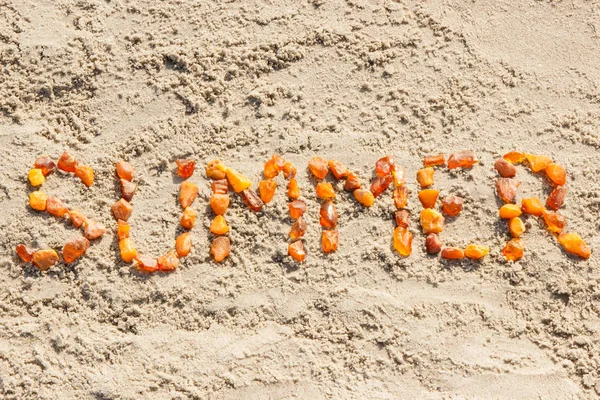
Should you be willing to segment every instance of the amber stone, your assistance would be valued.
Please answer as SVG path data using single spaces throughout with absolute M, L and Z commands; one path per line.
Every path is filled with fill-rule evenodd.
M 475 155 L 472 151 L 463 151 L 456 153 L 449 156 L 447 164 L 449 169 L 464 168 L 469 168 L 478 162 L 478 160 Z
M 75 172 L 78 163 L 76 159 L 65 151 L 61 156 L 58 161 L 58 168 L 63 171 L 72 173 Z
M 253 211 L 260 211 L 264 205 L 264 203 L 261 199 L 253 190 L 249 189 L 244 189 L 240 194 L 245 204 Z
M 393 245 L 395 250 L 401 255 L 406 257 L 410 255 L 412 251 L 413 234 L 406 228 L 399 226 L 394 229 L 393 238 Z
M 514 217 L 509 220 L 508 225 L 509 231 L 513 237 L 517 238 L 521 236 L 526 231 L 525 226 L 522 220 L 518 217 Z
M 131 204 L 124 199 L 120 199 L 120 200 L 114 203 L 111 208 L 113 214 L 116 220 L 121 220 L 126 221 L 131 217 L 133 210 Z
M 116 172 L 118 176 L 120 179 L 124 179 L 128 181 L 132 180 L 134 175 L 134 171 L 132 165 L 129 163 L 125 161 L 119 161 L 116 165 Z
M 217 180 L 213 180 L 211 183 L 211 188 L 213 193 L 218 194 L 226 194 L 228 193 L 229 185 L 227 179 L 221 179 Z
M 303 244 L 302 240 L 298 240 L 288 245 L 288 254 L 295 260 L 299 262 L 302 262 L 306 257 L 306 253 Z
M 502 177 L 507 177 L 505 178 L 514 177 L 516 174 L 516 167 L 511 163 L 505 159 L 501 158 L 495 161 L 494 167 Z
M 117 235 L 120 240 L 125 239 L 130 237 L 130 233 L 131 229 L 130 225 L 125 221 L 121 220 L 118 220 L 118 226 Z
M 554 163 L 550 163 L 545 169 L 546 174 L 551 181 L 556 185 L 561 186 L 566 183 L 566 172 L 563 167 Z
M 135 193 L 137 188 L 136 184 L 130 181 L 124 179 L 120 179 L 121 193 L 122 198 L 129 202 L 130 201 L 131 201 Z
M 430 208 L 426 208 L 421 211 L 420 218 L 420 223 L 424 234 L 433 233 L 438 233 L 442 232 L 444 224 L 444 217 L 439 212 L 435 210 Z
M 77 165 L 75 172 L 75 175 L 88 187 L 92 186 L 94 181 L 94 172 L 92 168 L 88 166 L 81 166 Z
M 558 236 L 558 240 L 560 244 L 561 244 L 565 251 L 571 254 L 577 255 L 583 258 L 589 258 L 591 254 L 591 251 L 581 237 L 576 233 L 562 233 Z
M 328 163 L 329 168 L 336 179 L 344 179 L 348 177 L 349 171 L 345 166 L 338 161 L 334 160 L 329 160 Z
M 349 172 L 344 185 L 344 190 L 350 192 L 360 188 L 361 186 L 360 182 L 358 178 L 354 173 L 350 172 Z
M 434 208 L 436 204 L 438 198 L 439 192 L 438 190 L 430 189 L 426 189 L 419 191 L 418 196 L 418 197 L 421 203 L 424 208 Z
M 186 208 L 190 206 L 195 200 L 198 193 L 198 188 L 195 184 L 188 181 L 183 181 L 180 186 L 179 201 L 182 208 Z
M 556 186 L 552 191 L 546 201 L 546 205 L 550 208 L 556 211 L 563 205 L 566 194 L 566 188 L 563 186 Z
M 287 194 L 289 198 L 294 199 L 298 199 L 300 196 L 300 191 L 298 183 L 296 179 L 294 178 L 293 178 L 289 180 L 287 188 Z
M 499 178 L 496 183 L 496 191 L 500 199 L 505 203 L 513 203 L 516 196 L 517 190 L 520 185 L 520 181 L 514 178 Z
M 197 217 L 197 213 L 193 208 L 187 207 L 189 208 L 185 208 L 180 219 L 180 224 L 183 228 L 188 229 L 188 230 L 193 228 Z
M 144 255 L 137 255 L 135 258 L 136 264 L 136 268 L 141 271 L 146 272 L 154 272 L 158 270 L 158 263 L 156 259 L 152 257 Z
M 72 223 L 74 227 L 78 228 L 82 226 L 85 222 L 87 219 L 80 211 L 76 210 L 69 210 L 68 212 L 68 216 Z
M 306 205 L 303 201 L 299 200 L 296 200 L 292 201 L 288 204 L 290 216 L 292 219 L 296 219 L 300 217 L 305 213 L 306 209 Z
M 290 179 L 294 178 L 296 176 L 297 170 L 295 166 L 290 162 L 286 162 L 283 167 L 284 178 L 289 180 Z
M 121 258 L 126 262 L 131 262 L 137 254 L 137 252 L 131 240 L 132 239 L 127 238 L 119 240 L 119 246 Z
M 228 194 L 212 194 L 210 198 L 210 205 L 214 213 L 218 215 L 224 215 L 228 208 L 230 202 L 230 198 Z
M 68 209 L 62 200 L 54 196 L 48 196 L 46 204 L 46 211 L 50 214 L 58 217 L 62 217 L 68 213 Z
M 225 219 L 222 215 L 217 215 L 213 220 L 211 223 L 210 228 L 210 232 L 217 235 L 221 235 L 225 234 L 229 231 L 229 227 Z
M 463 199 L 460 197 L 451 195 L 446 197 L 442 201 L 442 209 L 443 213 L 449 216 L 454 216 L 458 215 L 462 211 L 463 203 Z
M 35 191 L 29 194 L 29 204 L 31 208 L 39 211 L 43 211 L 46 210 L 48 196 L 43 192 L 39 191 Z
M 516 151 L 510 151 L 503 156 L 504 159 L 512 163 L 513 164 L 518 164 L 524 161 L 526 157 L 524 153 Z
M 353 192 L 354 196 L 359 203 L 366 207 L 370 207 L 374 204 L 375 198 L 373 194 L 368 190 L 362 189 L 358 189 Z
M 184 179 L 186 179 L 192 176 L 194 172 L 196 163 L 194 160 L 190 159 L 178 159 L 177 161 L 176 159 L 177 171 L 178 175 Z
M 186 232 L 179 235 L 176 239 L 176 244 L 175 248 L 178 257 L 184 257 L 188 255 L 191 249 L 192 244 L 191 233 Z
M 226 178 L 227 174 L 227 168 L 221 161 L 217 159 L 209 162 L 206 167 L 206 175 L 211 179 L 217 179 L 217 180 Z
M 528 198 L 522 199 L 522 204 L 521 208 L 523 213 L 533 215 L 538 217 L 542 215 L 544 210 L 543 204 L 539 199 L 534 197 L 535 198 Z
M 22 244 L 20 244 L 16 246 L 16 251 L 20 258 L 25 262 L 31 262 L 33 258 L 34 250 Z
M 226 172 L 227 179 L 234 192 L 239 193 L 247 189 L 249 189 L 252 183 L 251 180 L 238 172 L 232 169 L 227 169 L 227 174 Z
M 294 223 L 291 228 L 289 235 L 291 239 L 297 239 L 304 236 L 306 232 L 307 228 L 307 224 L 306 223 L 302 217 L 299 217 Z
M 310 159 L 308 163 L 308 167 L 311 172 L 316 178 L 321 179 L 325 178 L 328 172 L 328 164 L 326 160 L 322 157 L 317 156 Z
M 524 244 L 521 238 L 513 238 L 506 244 L 502 251 L 502 253 L 508 261 L 516 261 L 523 257 L 524 251 Z
M 526 158 L 533 172 L 538 172 L 546 169 L 546 167 L 552 163 L 552 161 L 550 157 L 543 155 L 538 155 L 526 154 Z
M 261 180 L 259 183 L 259 193 L 261 199 L 265 204 L 271 202 L 274 196 L 276 190 L 277 184 L 275 180 L 271 179 Z
M 377 161 L 375 166 L 376 174 L 378 177 L 382 177 L 390 175 L 394 170 L 395 169 L 395 165 L 394 161 L 392 157 L 388 155 L 388 156 L 382 158 Z
M 441 257 L 445 259 L 462 259 L 466 256 L 463 250 L 455 247 L 446 247 L 442 250 L 441 255 Z
M 45 177 L 43 174 L 42 169 L 35 168 L 28 171 L 28 179 L 31 185 L 35 187 L 38 186 L 42 185 L 45 181 Z
M 399 186 L 401 187 L 396 187 L 393 193 L 393 198 L 395 206 L 395 207 L 399 209 L 407 207 L 409 194 L 408 189 L 406 186 Z
M 54 162 L 50 157 L 46 156 L 40 156 L 35 160 L 34 167 L 42 170 L 42 175 L 46 176 L 53 172 L 56 168 L 56 164 Z
M 175 270 L 179 265 L 179 259 L 177 255 L 176 251 L 172 250 L 170 252 L 164 255 L 157 258 L 158 270 L 167 272 Z
M 504 204 L 499 210 L 499 214 L 500 218 L 505 219 L 511 219 L 519 216 L 523 213 L 521 209 L 518 205 L 514 204 Z
M 84 237 L 80 237 L 65 244 L 62 250 L 62 256 L 66 263 L 70 263 L 74 261 L 83 255 L 89 247 L 90 243 L 88 239 Z
M 408 210 L 396 210 L 394 214 L 394 217 L 396 225 L 399 226 L 406 228 L 408 227 L 410 222 L 409 221 L 410 214 Z
M 279 170 L 282 170 L 286 162 L 285 161 L 282 157 L 276 154 L 272 154 L 272 159 L 275 163 Z
M 373 179 L 370 187 L 370 191 L 375 198 L 382 194 L 390 185 L 392 183 L 393 179 L 392 175 L 386 175 L 384 176 L 379 176 Z
M 427 167 L 440 166 L 445 165 L 445 158 L 444 154 L 437 154 L 439 155 L 428 156 L 424 158 L 423 163 L 425 167 Z
M 565 227 L 567 222 L 566 217 L 556 212 L 552 212 L 544 210 L 542 215 L 545 222 L 548 230 L 555 233 L 561 233 Z
M 219 236 L 214 239 L 211 246 L 211 252 L 215 261 L 218 262 L 222 262 L 230 253 L 231 247 L 229 238 L 224 236 Z
M 316 187 L 316 193 L 318 198 L 325 200 L 331 200 L 335 198 L 335 191 L 331 183 L 325 182 L 319 182 Z
M 320 213 L 320 225 L 326 228 L 334 228 L 337 226 L 338 214 L 332 202 L 330 201 L 325 201 L 321 204 Z
M 264 165 L 263 172 L 264 177 L 268 179 L 272 179 L 278 176 L 280 172 L 280 169 L 276 162 L 277 161 L 272 158 L 267 161 L 266 161 Z
M 478 244 L 468 244 L 464 251 L 464 254 L 467 258 L 475 260 L 478 260 L 484 257 L 489 253 L 490 249 L 489 247 L 484 245 Z
M 406 182 L 405 177 L 405 172 L 403 168 L 398 167 L 397 166 L 393 172 L 392 171 L 392 175 L 394 186 L 395 187 L 399 187 L 405 185 Z
M 89 240 L 93 240 L 98 238 L 102 236 L 106 231 L 106 229 L 104 225 L 98 222 L 91 220 L 87 219 L 84 223 L 84 236 Z
M 440 252 L 442 247 L 442 243 L 438 235 L 434 233 L 429 233 L 426 238 L 425 243 L 426 252 L 429 254 L 436 254 Z
M 434 169 L 431 167 L 425 167 L 427 168 L 420 169 L 417 173 L 417 180 L 420 186 L 423 188 L 433 185 L 434 181 Z
M 45 271 L 57 264 L 60 258 L 58 254 L 55 250 L 51 249 L 44 249 L 35 251 L 32 257 L 32 263 L 41 270 Z
M 337 230 L 326 230 L 322 232 L 322 251 L 326 253 L 335 252 L 338 248 L 338 244 L 339 236 Z

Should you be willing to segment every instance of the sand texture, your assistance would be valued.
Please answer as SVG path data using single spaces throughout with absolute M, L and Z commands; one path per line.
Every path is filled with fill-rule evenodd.
M 285 1 L 0 0 L 0 269 L 0 398 L 18 399 L 593 399 L 600 393 L 600 239 L 599 230 L 600 122 L 600 7 L 597 1 L 341 1 L 307 0 Z M 595 253 L 588 261 L 568 256 L 537 219 L 527 217 L 526 256 L 517 263 L 506 262 L 500 252 L 509 235 L 497 212 L 494 160 L 511 149 L 549 155 L 568 170 L 568 196 L 562 212 Z M 259 182 L 264 161 L 277 152 L 299 166 L 298 178 L 308 207 L 307 261 L 300 266 L 287 257 L 288 203 L 282 190 L 262 212 L 252 214 L 235 195 L 228 214 L 233 250 L 228 261 L 218 266 L 209 258 L 210 185 L 201 166 L 216 157 Z M 342 161 L 368 183 L 377 159 L 389 153 L 407 171 L 414 249 L 412 256 L 403 259 L 391 247 L 394 205 L 389 191 L 367 210 L 345 193 L 338 195 L 340 250 L 327 256 L 320 252 L 319 203 L 305 165 L 314 154 Z M 96 170 L 96 183 L 88 190 L 72 175 L 54 173 L 42 187 L 110 228 L 80 261 L 42 273 L 20 261 L 13 250 L 17 243 L 56 247 L 81 234 L 68 223 L 29 209 L 27 173 L 37 155 L 59 156 L 65 149 Z M 200 186 L 193 251 L 173 274 L 143 275 L 120 259 L 110 205 L 120 197 L 113 165 L 122 158 L 131 162 L 137 171 L 138 192 L 134 198 L 133 233 L 139 251 L 159 255 L 173 246 L 180 214 L 174 160 L 184 157 L 196 158 L 199 168 L 191 180 Z M 493 249 L 483 262 L 443 262 L 424 253 L 415 176 L 424 155 L 474 150 L 482 162 L 470 170 L 436 172 L 436 189 L 465 197 L 463 214 L 450 220 L 442 236 L 445 244 L 461 246 L 479 240 Z M 519 165 L 519 198 L 535 196 L 545 199 L 551 188 L 547 181 Z

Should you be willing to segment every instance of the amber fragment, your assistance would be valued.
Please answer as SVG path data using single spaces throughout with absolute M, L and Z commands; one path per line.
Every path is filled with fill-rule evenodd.
M 518 217 L 514 217 L 509 220 L 508 224 L 509 232 L 511 233 L 512 237 L 518 238 L 519 237 L 524 233 L 526 229 L 524 224 L 522 220 Z
M 306 232 L 307 228 L 307 224 L 306 223 L 302 217 L 299 217 L 294 223 L 291 228 L 289 235 L 291 239 L 297 239 L 304 236 Z
M 393 172 L 392 171 L 392 175 L 394 186 L 394 187 L 398 187 L 402 186 L 406 183 L 405 178 L 405 172 L 403 168 L 398 167 L 397 166 Z
M 449 216 L 454 216 L 458 215 L 462 211 L 463 203 L 463 199 L 460 197 L 451 195 L 446 197 L 442 201 L 442 209 L 443 213 Z
M 382 158 L 377 161 L 375 166 L 376 174 L 378 177 L 382 177 L 390 175 L 394 170 L 395 169 L 395 165 L 394 161 L 392 157 L 388 155 L 388 156 Z
M 176 239 L 176 252 L 178 257 L 184 257 L 188 255 L 191 249 L 192 244 L 191 235 L 188 231 L 179 235 Z
M 409 224 L 409 220 L 410 214 L 408 210 L 398 210 L 394 212 L 394 217 L 396 225 L 401 227 L 408 228 Z
M 375 198 L 373 194 L 368 190 L 362 189 L 358 189 L 353 192 L 356 199 L 359 203 L 366 207 L 370 207 L 374 204 Z
M 393 238 L 393 244 L 394 248 L 400 255 L 405 257 L 410 255 L 412 251 L 412 246 L 413 234 L 406 228 L 399 226 L 394 229 Z
M 524 161 L 526 157 L 524 153 L 516 151 L 510 151 L 503 156 L 503 158 L 513 164 L 518 164 Z
M 183 228 L 188 229 L 192 229 L 195 223 L 197 216 L 197 212 L 193 209 L 189 207 L 185 208 L 180 219 L 180 224 Z
M 308 167 L 311 172 L 316 178 L 321 179 L 325 178 L 328 172 L 328 162 L 323 158 L 318 156 L 312 158 L 309 160 Z
M 263 201 L 261 199 L 254 191 L 250 189 L 245 189 L 240 194 L 245 204 L 253 211 L 260 211 L 264 205 Z
M 212 161 L 207 164 L 206 169 L 206 174 L 209 178 L 214 179 L 222 179 L 226 178 L 227 174 L 227 168 L 221 161 L 217 159 Z
M 63 258 L 66 263 L 70 263 L 82 256 L 89 247 L 90 243 L 88 239 L 84 237 L 80 237 L 65 244 L 62 250 L 62 254 Z
M 157 258 L 157 262 L 158 270 L 167 272 L 175 270 L 179 265 L 179 259 L 177 255 L 176 251 L 172 250 L 165 255 L 161 256 Z
M 375 198 L 382 194 L 391 184 L 393 179 L 392 175 L 387 175 L 383 176 L 379 176 L 373 179 L 370 187 L 370 191 Z
M 184 179 L 186 179 L 192 176 L 194 172 L 196 163 L 194 160 L 190 159 L 178 159 L 177 161 L 176 159 L 177 171 L 178 175 Z
M 350 172 L 349 172 L 344 185 L 344 190 L 350 192 L 360 188 L 361 186 L 360 182 L 358 178 L 354 173 Z
M 556 211 L 563 205 L 566 194 L 566 188 L 563 186 L 556 186 L 552 191 L 546 201 L 546 205 L 550 208 Z
M 455 247 L 446 247 L 442 250 L 441 255 L 441 257 L 445 259 L 462 259 L 466 256 L 463 250 Z
M 39 211 L 43 211 L 46 210 L 48 196 L 44 193 L 40 191 L 33 191 L 29 196 L 29 204 L 31 208 Z
M 119 220 L 127 221 L 133 212 L 133 208 L 129 202 L 128 203 L 125 199 L 121 199 L 114 203 L 111 208 L 113 214 L 115 219 Z
M 337 226 L 338 214 L 332 202 L 330 201 L 325 201 L 321 204 L 320 213 L 320 225 L 326 228 L 334 228 Z
M 183 181 L 180 186 L 179 201 L 182 208 L 187 208 L 193 203 L 196 198 L 198 192 L 198 188 L 195 184 L 188 181 Z
M 129 202 L 130 201 L 131 201 L 134 195 L 137 188 L 136 184 L 130 181 L 124 179 L 120 179 L 121 192 L 122 198 Z
M 447 165 L 449 169 L 462 168 L 470 168 L 479 161 L 476 157 L 472 151 L 460 151 L 460 152 L 453 154 L 449 156 Z
M 89 240 L 93 240 L 102 236 L 106 231 L 106 229 L 104 225 L 98 222 L 92 220 L 86 219 L 83 225 L 84 227 L 84 236 Z
M 119 240 L 119 244 L 120 254 L 123 261 L 127 262 L 131 262 L 137 254 L 137 252 L 131 240 L 132 239 L 126 238 L 124 239 Z
M 243 175 L 232 169 L 227 169 L 227 178 L 234 192 L 239 193 L 251 187 L 252 182 L 248 178 Z
M 58 168 L 63 171 L 72 173 L 75 172 L 78 163 L 76 159 L 65 151 L 61 156 L 58 161 Z
M 54 171 L 56 167 L 56 165 L 52 159 L 50 157 L 46 156 L 40 156 L 35 160 L 34 167 L 38 169 L 41 169 L 44 176 L 48 175 Z
M 435 210 L 430 208 L 426 208 L 421 211 L 420 218 L 420 223 L 424 234 L 433 233 L 438 233 L 442 232 L 444 224 L 444 217 L 439 212 Z
M 225 219 L 222 215 L 217 215 L 213 220 L 211 223 L 210 228 L 210 232 L 216 235 L 223 235 L 229 232 L 229 227 Z
M 16 251 L 22 261 L 27 262 L 31 262 L 33 258 L 34 250 L 22 244 L 20 244 L 16 246 Z
M 558 236 L 558 240 L 566 252 L 577 255 L 586 259 L 590 257 L 591 251 L 581 237 L 576 233 L 562 233 Z
M 567 222 L 566 217 L 556 212 L 552 212 L 544 210 L 542 215 L 545 222 L 549 231 L 556 233 L 561 233 L 565 227 Z
M 263 174 L 265 178 L 270 179 L 277 177 L 280 172 L 280 169 L 274 159 L 270 159 L 264 163 Z
M 69 211 L 62 200 L 54 196 L 48 196 L 46 204 L 46 211 L 50 214 L 59 217 L 63 217 Z
M 45 181 L 45 177 L 43 174 L 42 169 L 34 168 L 35 169 L 31 169 L 28 173 L 28 179 L 31 185 L 35 187 L 38 186 L 42 185 Z
M 81 166 L 77 165 L 75 172 L 75 175 L 88 187 L 92 186 L 94 181 L 94 173 L 92 168 L 88 166 Z
M 505 159 L 501 158 L 495 161 L 494 168 L 497 170 L 501 177 L 504 177 L 508 178 L 513 177 L 516 175 L 516 167 L 511 163 Z
M 561 186 L 566 183 L 566 172 L 563 167 L 554 163 L 550 163 L 545 169 L 546 174 L 551 181 L 556 185 Z
M 508 261 L 516 261 L 523 257 L 524 251 L 524 244 L 521 238 L 513 238 L 506 244 L 502 251 L 502 253 Z
M 322 232 L 322 251 L 326 253 L 337 251 L 338 247 L 339 236 L 337 230 L 326 230 Z
M 429 167 L 445 165 L 445 158 L 444 154 L 437 154 L 439 155 L 428 156 L 424 158 L 423 163 L 425 167 Z
M 214 239 L 211 246 L 211 252 L 215 261 L 218 262 L 222 262 L 230 253 L 230 238 L 223 236 L 219 236 Z
M 124 179 L 128 181 L 132 181 L 134 174 L 133 166 L 128 162 L 124 161 L 119 161 L 116 165 L 116 171 L 117 175 L 120 179 Z
M 118 226 L 117 235 L 120 240 L 125 239 L 130 237 L 130 232 L 131 228 L 128 222 L 122 220 L 118 220 Z
M 323 182 L 319 182 L 316 187 L 316 193 L 318 198 L 325 200 L 331 200 L 335 198 L 335 191 L 331 183 Z
M 152 257 L 144 255 L 137 255 L 135 258 L 136 264 L 136 268 L 141 271 L 146 272 L 154 272 L 158 270 L 158 263 L 156 259 Z
M 436 254 L 440 252 L 442 247 L 442 243 L 438 235 L 434 233 L 429 233 L 426 238 L 425 243 L 426 252 L 429 254 Z
M 482 258 L 488 254 L 490 250 L 491 249 L 487 246 L 479 244 L 468 244 L 464 251 L 464 254 L 467 258 L 475 260 L 478 260 Z
M 550 157 L 543 155 L 538 155 L 526 154 L 526 158 L 532 170 L 532 171 L 537 172 L 544 170 L 552 161 Z
M 265 204 L 271 202 L 274 196 L 276 190 L 277 184 L 275 180 L 271 179 L 261 180 L 259 183 L 259 193 L 261 199 Z
M 500 218 L 505 219 L 511 219 L 519 216 L 523 213 L 521 209 L 518 205 L 514 204 L 504 204 L 499 210 L 499 214 Z
M 528 198 L 522 199 L 522 203 L 521 208 L 523 213 L 533 215 L 538 217 L 542 215 L 544 210 L 542 203 L 539 199 L 534 197 L 535 198 Z
M 294 199 L 298 199 L 300 196 L 300 191 L 298 183 L 296 179 L 294 178 L 293 178 L 289 180 L 287 187 L 287 194 L 289 198 Z
M 342 164 L 338 161 L 334 160 L 329 160 L 328 163 L 329 168 L 336 179 L 346 179 L 349 173 L 348 169 Z
M 217 180 L 213 180 L 211 183 L 211 188 L 213 193 L 216 194 L 226 194 L 228 193 L 229 185 L 227 179 L 221 179 Z
M 409 196 L 408 188 L 405 186 L 399 186 L 401 187 L 396 187 L 393 193 L 393 197 L 394 203 L 396 208 L 400 209 L 406 207 L 408 203 L 408 194 Z
M 305 213 L 306 209 L 306 205 L 303 201 L 299 200 L 296 200 L 292 201 L 288 204 L 290 216 L 293 219 L 297 219 L 303 215 Z
M 286 162 L 285 161 L 282 157 L 276 154 L 275 153 L 272 157 L 272 159 L 275 163 L 279 170 L 282 170 Z
M 45 271 L 55 265 L 59 260 L 59 255 L 55 250 L 51 249 L 41 249 L 43 250 L 38 250 L 34 252 L 32 259 L 32 263 L 41 270 Z
M 296 176 L 297 170 L 295 166 L 290 162 L 286 162 L 283 167 L 284 178 L 289 180 L 290 179 L 294 178 Z
M 438 198 L 439 192 L 438 190 L 430 189 L 426 189 L 419 191 L 418 196 L 418 197 L 421 203 L 424 208 L 434 208 L 436 204 Z
M 499 198 L 505 203 L 513 203 L 516 196 L 517 190 L 520 185 L 520 181 L 514 178 L 499 178 L 496 183 L 496 191 Z
M 288 245 L 288 254 L 295 260 L 301 262 L 305 259 L 306 255 L 302 240 L 298 240 Z
M 230 202 L 230 198 L 228 194 L 212 194 L 210 198 L 210 205 L 214 213 L 218 215 L 224 215 L 228 207 Z
M 420 186 L 423 188 L 433 185 L 434 181 L 434 169 L 431 167 L 425 167 L 427 168 L 420 169 L 417 173 L 417 180 Z

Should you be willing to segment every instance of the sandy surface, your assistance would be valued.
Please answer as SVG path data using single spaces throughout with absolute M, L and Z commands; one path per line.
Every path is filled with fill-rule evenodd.
M 568 169 L 568 199 L 562 212 L 595 252 L 600 251 L 598 230 L 600 119 L 600 9 L 596 2 L 368 1 L 209 2 L 118 0 L 0 0 L 0 215 L 2 279 L 0 283 L 0 393 L 6 399 L 167 399 L 484 398 L 543 399 L 594 398 L 600 391 L 600 266 L 596 254 L 584 262 L 566 255 L 536 219 L 527 220 L 526 256 L 516 264 L 505 262 L 499 251 L 508 238 L 505 223 L 497 219 L 493 160 L 512 148 L 549 155 Z M 230 261 L 216 266 L 209 258 L 209 183 L 201 171 L 191 179 L 201 187 L 194 251 L 174 274 L 143 276 L 119 259 L 110 207 L 119 195 L 113 172 L 116 160 L 129 159 L 139 174 L 132 225 L 139 250 L 159 254 L 172 247 L 180 211 L 176 201 L 178 182 L 172 172 L 175 158 L 192 156 L 202 165 L 216 156 L 258 182 L 264 161 L 276 151 L 300 166 L 299 180 L 309 208 L 308 259 L 300 268 L 286 257 L 287 201 L 281 193 L 261 214 L 250 213 L 236 197 L 229 213 L 233 251 Z M 391 248 L 393 202 L 389 192 L 367 211 L 343 193 L 339 198 L 341 250 L 327 257 L 319 252 L 318 202 L 305 169 L 308 159 L 317 154 L 341 160 L 367 180 L 377 159 L 389 153 L 408 171 L 415 239 L 413 256 L 403 260 Z M 80 233 L 67 224 L 28 209 L 26 172 L 38 154 L 57 156 L 65 149 L 96 170 L 97 182 L 89 191 L 72 176 L 55 174 L 44 185 L 45 192 L 58 195 L 111 229 L 80 262 L 41 273 L 17 260 L 13 247 L 20 242 L 57 247 Z M 437 172 L 437 189 L 466 197 L 464 213 L 449 224 L 443 235 L 446 244 L 464 245 L 477 239 L 493 249 L 483 263 L 446 264 L 425 255 L 418 226 L 415 173 L 424 155 L 472 148 L 482 161 L 470 171 Z M 520 196 L 547 197 L 549 185 L 519 166 Z

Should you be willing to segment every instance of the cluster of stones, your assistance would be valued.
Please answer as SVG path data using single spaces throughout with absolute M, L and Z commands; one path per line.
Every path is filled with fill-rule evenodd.
M 588 259 L 592 253 L 586 244 L 577 233 L 567 233 L 563 231 L 566 226 L 566 218 L 557 212 L 563 205 L 566 195 L 566 172 L 563 167 L 553 162 L 550 157 L 543 155 L 535 155 L 515 151 L 511 151 L 495 162 L 494 166 L 501 177 L 496 181 L 496 190 L 498 197 L 505 203 L 498 212 L 501 218 L 508 220 L 508 227 L 512 238 L 501 251 L 507 260 L 516 261 L 523 257 L 524 251 L 524 243 L 521 237 L 525 230 L 525 225 L 520 217 L 523 213 L 537 217 L 542 217 L 548 230 L 555 236 L 566 252 Z M 541 200 L 535 197 L 522 199 L 521 206 L 514 204 L 517 190 L 521 182 L 515 178 L 517 172 L 515 164 L 527 163 L 534 173 L 544 173 L 554 187 L 545 203 L 549 210 L 544 207 Z
M 157 258 L 138 253 L 131 239 L 131 228 L 128 220 L 132 215 L 133 207 L 130 203 L 138 186 L 133 182 L 134 170 L 130 163 L 123 161 L 119 161 L 116 166 L 116 173 L 120 180 L 121 192 L 121 199 L 112 205 L 111 210 L 118 224 L 117 233 L 119 240 L 119 249 L 122 260 L 128 263 L 135 261 L 137 269 L 144 272 L 173 271 L 179 266 L 180 259 L 188 255 L 191 249 L 192 244 L 190 232 L 181 233 L 175 240 L 175 249 Z M 184 181 L 180 186 L 179 203 L 184 210 L 180 222 L 181 226 L 189 231 L 193 228 L 196 218 L 196 211 L 190 208 L 198 193 L 198 186 L 188 181 Z M 195 160 L 176 160 L 178 175 L 185 179 L 192 177 L 195 167 Z
M 469 244 L 464 249 L 455 247 L 443 247 L 438 234 L 443 231 L 445 219 L 443 215 L 454 217 L 461 213 L 464 200 L 460 197 L 451 195 L 446 197 L 442 200 L 442 214 L 435 209 L 440 191 L 431 188 L 434 184 L 434 167 L 446 165 L 445 154 L 424 157 L 424 167 L 417 172 L 417 180 L 421 188 L 418 195 L 420 201 L 423 207 L 420 217 L 420 222 L 423 232 L 426 236 L 425 246 L 427 254 L 437 254 L 441 252 L 441 257 L 445 259 L 460 259 L 467 258 L 475 260 L 479 260 L 489 253 L 489 247 L 481 244 Z M 449 156 L 447 164 L 449 169 L 464 168 L 470 168 L 479 161 L 471 151 L 462 151 Z
M 61 252 L 63 260 L 67 263 L 72 263 L 83 255 L 90 246 L 90 241 L 100 237 L 107 231 L 103 225 L 88 218 L 80 210 L 69 209 L 62 200 L 54 196 L 48 195 L 38 189 L 29 195 L 29 204 L 32 209 L 39 211 L 44 211 L 59 218 L 68 218 L 75 227 L 83 229 L 83 236 L 70 241 L 64 245 Z M 35 160 L 34 168 L 29 171 L 28 176 L 29 181 L 32 186 L 41 186 L 45 181 L 47 176 L 54 172 L 56 168 L 67 173 L 74 173 L 88 187 L 92 185 L 94 180 L 94 172 L 89 166 L 80 166 L 77 160 L 65 151 L 58 160 L 58 165 L 48 156 L 40 156 Z M 18 244 L 16 248 L 16 252 L 24 262 L 30 262 L 41 270 L 46 271 L 60 261 L 59 253 L 53 249 L 33 249 L 23 244 Z

